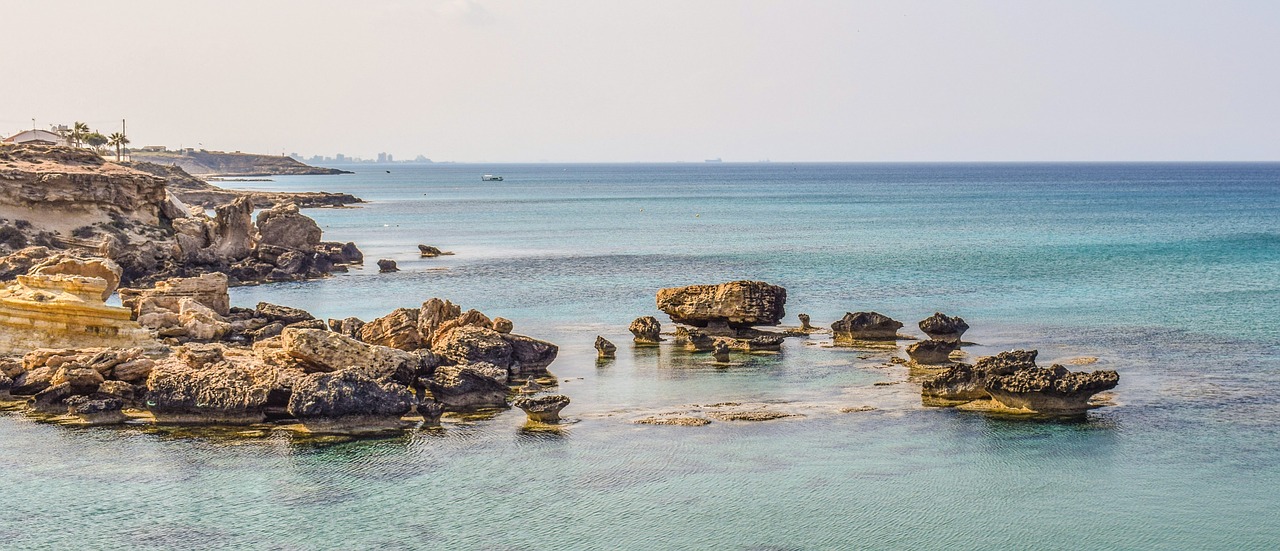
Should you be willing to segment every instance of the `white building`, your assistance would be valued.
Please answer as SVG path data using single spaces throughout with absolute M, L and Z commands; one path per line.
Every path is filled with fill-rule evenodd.
M 28 143 L 42 145 L 67 145 L 67 139 L 60 135 L 51 131 L 36 129 L 23 131 L 4 139 L 3 143 L 23 144 Z

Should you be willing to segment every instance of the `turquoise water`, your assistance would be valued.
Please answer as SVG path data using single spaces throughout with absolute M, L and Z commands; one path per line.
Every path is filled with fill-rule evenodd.
M 395 258 L 404 271 L 386 275 L 367 268 L 321 281 L 235 289 L 232 302 L 249 307 L 262 300 L 306 308 L 319 316 L 371 318 L 437 296 L 516 321 L 516 331 L 560 343 L 562 356 L 550 367 L 573 402 L 560 432 L 527 432 L 519 410 L 385 439 L 317 442 L 270 431 L 259 437 L 168 434 L 136 428 L 78 430 L 40 424 L 10 412 L 0 419 L 0 548 L 65 548 L 850 549 L 854 548 L 1269 549 L 1280 547 L 1280 525 L 1274 523 L 1280 475 L 1280 165 L 1272 164 L 770 164 L 353 166 L 358 174 L 232 184 L 262 189 L 343 191 L 372 201 L 361 209 L 310 210 L 330 239 L 357 241 L 369 259 Z M 882 367 L 892 350 L 832 350 L 793 339 L 775 356 L 735 355 L 732 369 L 714 369 L 699 355 L 631 348 L 626 325 L 638 315 L 657 315 L 652 296 L 660 287 L 758 278 L 787 287 L 789 323 L 802 311 L 826 325 L 847 311 L 877 310 L 913 325 L 936 310 L 966 317 L 973 356 L 1020 347 L 1039 348 L 1042 363 L 1088 356 L 1122 375 L 1109 407 L 1092 411 L 1084 422 L 1044 423 L 923 407 L 904 367 Z M 717 422 L 697 428 L 634 425 L 643 415 L 723 401 L 768 402 L 803 413 L 804 418 L 758 423 Z M 598 366 L 591 345 L 597 333 L 621 345 L 617 360 Z M 458 253 L 429 261 L 417 258 L 418 242 Z M 483 173 L 503 174 L 505 182 L 480 182 Z M 839 414 L 841 408 L 864 405 L 875 411 Z

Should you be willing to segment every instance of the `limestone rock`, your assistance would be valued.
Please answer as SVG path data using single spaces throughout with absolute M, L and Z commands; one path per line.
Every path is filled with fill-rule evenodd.
M 750 351 L 756 352 L 761 351 L 769 351 L 773 352 L 780 351 L 785 338 L 781 336 L 771 335 L 758 335 L 746 341 L 749 352 Z
M 291 204 L 284 204 L 259 212 L 257 219 L 259 243 L 307 253 L 314 253 L 321 240 L 322 231 L 314 220 L 299 213 L 298 206 Z
M 17 275 L 17 281 L 0 290 L 0 354 L 24 354 L 33 349 L 44 347 L 60 348 L 158 346 L 148 332 L 131 319 L 131 312 L 127 309 L 104 304 L 102 297 L 108 283 L 103 279 L 64 274 L 48 275 Z
M 395 261 L 390 259 L 378 259 L 377 264 L 380 273 L 398 272 L 399 270 Z
M 461 308 L 448 301 L 437 298 L 433 298 L 426 301 L 420 306 L 418 319 L 419 325 L 419 332 L 425 342 L 433 344 L 441 326 L 444 322 L 461 316 Z
M 525 384 L 519 389 L 519 393 L 523 395 L 531 395 L 539 393 L 543 391 L 544 387 L 540 384 L 532 377 L 527 379 Z
M 506 397 L 508 390 L 506 383 L 507 371 L 495 365 L 486 363 L 439 367 L 427 385 L 434 398 L 450 411 L 461 411 L 484 408 L 506 407 Z
M 363 264 L 363 254 L 353 242 L 342 243 L 334 242 L 321 242 L 317 249 L 320 254 L 326 257 L 331 263 L 339 265 L 346 264 Z
M 921 330 L 933 340 L 959 343 L 963 334 L 969 327 L 962 318 L 948 316 L 937 311 L 933 316 L 920 321 L 918 325 Z
M 270 385 L 255 378 L 249 369 L 221 362 L 196 369 L 186 363 L 172 359 L 158 364 L 147 379 L 145 403 L 158 422 L 201 424 L 248 424 L 260 422 L 266 417 L 263 410 L 271 390 Z
M 717 326 L 723 324 L 733 328 L 738 328 L 756 325 L 776 325 L 785 315 L 786 290 L 781 287 L 758 281 L 736 281 L 715 285 L 698 285 L 660 290 L 657 295 L 657 307 L 670 316 L 673 322 L 698 327 Z
M 65 383 L 69 385 L 71 394 L 86 395 L 96 392 L 105 379 L 99 372 L 91 368 L 74 368 L 60 367 L 54 374 L 50 380 L 51 386 L 57 386 Z
M 215 208 L 215 216 L 210 225 L 211 246 L 218 258 L 238 260 L 248 257 L 256 245 L 252 229 L 252 218 L 253 204 L 244 196 Z
M 678 327 L 674 333 L 673 344 L 681 346 L 690 351 L 701 352 L 711 351 L 715 342 L 714 338 L 697 329 L 691 329 L 684 327 Z
M 655 317 L 649 316 L 637 318 L 630 324 L 629 329 L 634 336 L 634 342 L 637 344 L 648 345 L 657 344 L 663 340 L 660 336 L 661 327 L 660 323 Z
M 115 366 L 112 371 L 111 377 L 118 380 L 135 384 L 140 384 L 144 382 L 150 374 L 155 365 L 155 361 L 147 358 L 137 358 L 132 360 L 127 361 Z
M 616 345 L 605 339 L 601 336 L 597 336 L 594 347 L 598 352 L 598 359 L 615 358 L 616 349 Z
M 60 384 L 50 386 L 36 393 L 30 405 L 31 409 L 37 412 L 52 415 L 60 415 L 67 411 L 65 400 L 75 395 L 69 382 L 65 382 Z
M 949 341 L 929 339 L 913 343 L 907 347 L 906 352 L 913 362 L 923 365 L 937 365 L 950 363 L 949 354 L 959 349 L 957 341 Z
M 34 395 L 50 387 L 50 382 L 55 373 L 54 368 L 44 367 L 40 367 L 27 371 L 14 378 L 14 382 L 9 390 L 12 395 Z
M 569 397 L 561 395 L 548 395 L 535 398 L 523 396 L 518 397 L 512 401 L 512 405 L 521 409 L 526 413 L 529 421 L 540 423 L 554 424 L 560 421 L 560 411 L 570 403 Z
M 313 315 L 301 309 L 278 305 L 265 302 L 259 302 L 255 309 L 257 316 L 268 320 L 272 322 L 278 322 L 286 326 L 315 319 Z
M 341 320 L 330 319 L 328 322 L 330 330 L 347 337 L 359 340 L 361 331 L 366 322 L 354 317 L 349 317 Z
M 65 399 L 66 413 L 80 418 L 83 423 L 96 426 L 122 424 L 129 418 L 122 411 L 125 402 L 119 398 L 105 397 L 100 398 L 78 395 Z
M 432 342 L 433 346 L 437 340 L 447 334 L 453 329 L 457 327 L 471 326 L 489 329 L 493 328 L 493 322 L 486 316 L 477 310 L 471 309 L 451 319 L 447 319 L 440 322 L 434 329 Z M 420 323 L 420 328 L 424 325 Z
M 418 323 L 419 309 L 399 308 L 387 315 L 364 324 L 360 330 L 360 340 L 367 343 L 381 345 L 408 351 L 420 348 L 424 345 L 422 337 L 418 329 Z
M 990 398 L 986 384 L 991 377 L 1009 375 L 1025 369 L 1036 369 L 1035 360 L 1037 350 L 1015 350 L 980 358 L 972 365 L 960 363 L 952 366 L 934 378 L 922 382 L 922 396 L 937 404 L 946 405 Z
M 860 312 L 856 313 L 846 313 L 845 317 L 831 325 L 835 342 L 845 342 L 863 340 L 893 340 L 897 338 L 897 330 L 903 327 L 902 323 L 875 312 Z
M 286 328 L 280 336 L 283 352 L 301 363 L 307 372 L 330 372 L 354 368 L 369 378 L 382 382 L 390 380 L 405 384 L 415 380 L 419 368 L 420 357 L 404 351 L 383 346 L 367 344 L 326 330 Z
M 118 288 L 123 272 L 122 268 L 116 263 L 108 259 L 101 258 L 81 259 L 62 254 L 45 260 L 34 266 L 29 273 L 41 275 L 55 275 L 62 274 L 102 279 L 107 283 L 101 297 L 103 301 L 107 300 Z
M 730 356 L 730 348 L 724 341 L 716 340 L 713 346 L 713 357 L 717 363 L 728 363 Z
M 495 317 L 492 321 L 492 329 L 497 332 L 507 334 L 512 332 L 514 328 L 514 325 L 512 321 L 508 319 L 500 317 Z
M 294 382 L 288 405 L 288 412 L 313 431 L 327 432 L 331 431 L 348 432 L 361 429 L 372 430 L 396 427 L 400 424 L 400 417 L 408 413 L 417 401 L 410 389 L 398 384 L 377 381 L 355 369 L 344 369 L 329 373 L 313 373 L 302 377 Z
M 484 362 L 501 367 L 505 370 L 513 363 L 513 346 L 502 334 L 487 328 L 472 326 L 462 326 L 451 330 L 431 349 L 447 360 L 460 364 Z
M 1034 412 L 1056 414 L 1079 414 L 1090 408 L 1088 400 L 1095 394 L 1118 386 L 1119 376 L 1116 371 L 1071 372 L 1063 366 L 1055 364 L 1049 368 L 1031 368 L 1019 370 L 1007 375 L 992 376 L 986 382 L 986 390 L 994 400 L 1009 408 L 1029 410 Z

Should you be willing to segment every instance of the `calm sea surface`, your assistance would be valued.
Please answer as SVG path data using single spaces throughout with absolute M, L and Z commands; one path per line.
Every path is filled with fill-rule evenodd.
M 635 165 L 353 165 L 358 174 L 225 184 L 252 189 L 348 191 L 372 202 L 359 209 L 311 210 L 329 240 L 356 241 L 370 266 L 321 281 L 234 289 L 233 304 L 250 307 L 262 300 L 304 308 L 321 317 L 373 317 L 438 296 L 515 322 L 517 331 L 562 345 L 552 369 L 572 402 L 560 432 L 527 432 L 519 409 L 374 440 L 310 440 L 270 431 L 190 434 L 137 428 L 73 429 L 36 423 L 16 413 L 0 413 L 0 548 L 291 549 L 1274 549 L 1280 547 L 1280 176 L 1278 164 L 770 164 Z M 635 316 L 654 315 L 657 288 L 759 278 L 788 288 L 788 324 L 802 311 L 824 326 L 848 311 L 876 310 L 914 326 L 936 310 L 966 318 L 974 357 L 1012 348 L 1037 348 L 1043 364 L 1088 356 L 1122 375 L 1111 406 L 1092 411 L 1084 422 L 1037 422 L 923 407 L 904 367 L 882 367 L 892 350 L 833 350 L 790 338 L 779 356 L 734 355 L 735 367 L 715 370 L 704 357 L 671 350 L 633 349 L 626 327 Z M 724 401 L 767 402 L 806 413 L 801 419 L 686 427 L 634 425 L 644 415 Z M 598 334 L 620 345 L 616 361 L 598 365 L 591 345 Z M 454 251 L 456 256 L 419 260 L 419 242 Z M 378 275 L 377 258 L 397 259 L 403 272 Z M 875 411 L 839 414 L 840 409 L 866 405 Z M 480 182 L 484 173 L 502 174 L 505 182 Z

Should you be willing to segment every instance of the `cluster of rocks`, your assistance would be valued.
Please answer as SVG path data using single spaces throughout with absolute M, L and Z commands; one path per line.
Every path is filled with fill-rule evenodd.
M 316 278 L 363 260 L 353 243 L 322 243 L 320 227 L 291 204 L 276 204 L 253 219 L 254 201 L 243 196 L 217 206 L 212 217 L 201 207 L 188 207 L 168 188 L 166 178 L 103 160 L 91 151 L 56 146 L 0 145 L 0 253 L 15 253 L 22 258 L 46 258 L 60 253 L 107 258 L 121 267 L 120 279 L 127 285 L 144 286 L 169 277 L 185 277 L 212 272 L 227 273 L 235 284 Z M 5 270 L 11 277 L 22 272 Z
M 1037 350 L 1015 350 L 980 358 L 973 364 L 957 363 L 936 376 L 922 383 L 922 396 L 928 404 L 944 406 L 959 405 L 989 399 L 1000 408 L 1050 414 L 1079 414 L 1090 408 L 1089 400 L 1095 394 L 1118 386 L 1119 376 L 1116 371 L 1072 372 L 1063 366 L 1055 364 L 1048 368 L 1038 367 L 1035 362 Z

